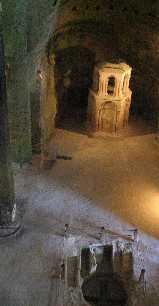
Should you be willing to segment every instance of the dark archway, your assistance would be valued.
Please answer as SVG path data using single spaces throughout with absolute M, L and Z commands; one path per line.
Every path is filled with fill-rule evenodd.
M 125 290 L 123 281 L 121 277 L 116 273 L 108 273 L 110 274 L 102 273 L 94 273 L 94 274 L 85 280 L 82 286 L 82 289 L 83 295 L 85 299 L 90 305 L 95 306 L 100 306 L 98 305 L 107 306 L 126 306 L 128 298 L 126 290 Z
M 125 306 L 128 298 L 127 291 L 125 287 L 124 281 L 121 276 L 117 273 L 112 271 L 114 270 L 113 263 L 113 249 L 112 245 L 107 245 L 105 246 L 100 246 L 96 247 L 93 251 L 95 255 L 97 267 L 96 266 L 96 271 L 92 273 L 90 269 L 89 269 L 89 273 L 85 270 L 86 266 L 84 262 L 84 270 L 81 271 L 84 278 L 84 281 L 82 285 L 82 289 L 83 295 L 85 299 L 90 305 L 95 306 L 101 305 L 104 306 Z M 85 258 L 87 263 L 88 268 L 93 268 L 91 266 L 92 261 L 91 256 L 92 253 L 88 253 L 88 249 L 85 249 L 85 252 L 82 253 L 82 264 Z M 90 265 L 88 265 L 88 260 L 89 258 Z M 83 272 L 87 273 L 85 276 Z
M 30 93 L 30 98 L 31 116 L 31 134 L 32 152 L 33 154 L 37 154 L 41 152 L 41 137 L 40 118 L 40 89 L 38 85 L 35 91 Z
M 136 68 L 136 67 L 131 66 L 133 67 L 130 82 L 130 87 L 132 91 L 131 105 L 130 109 L 129 120 L 129 127 L 130 125 L 132 132 L 134 129 L 134 135 L 140 135 L 145 134 L 152 133 L 156 132 L 156 112 L 154 107 L 155 103 L 151 87 L 151 83 L 148 79 L 147 80 L 145 75 L 139 72 Z
M 87 116 L 88 95 L 92 82 L 93 73 L 94 65 L 94 60 L 95 56 L 89 49 L 77 46 L 79 47 L 71 47 L 57 52 L 56 56 L 55 77 L 56 83 L 57 107 L 56 126 L 61 128 L 78 130 L 82 131 L 85 127 Z

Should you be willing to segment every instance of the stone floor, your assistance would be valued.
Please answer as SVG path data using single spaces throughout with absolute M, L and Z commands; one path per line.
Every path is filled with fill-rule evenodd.
M 60 156 L 71 156 L 72 160 L 59 159 L 47 170 L 40 170 L 39 159 L 35 158 L 32 165 L 25 165 L 21 170 L 16 164 L 14 167 L 17 197 L 25 198 L 25 206 L 24 229 L 18 236 L 5 241 L 1 239 L 0 256 L 0 306 L 7 306 L 67 306 L 63 302 L 58 300 L 59 288 L 57 281 L 50 279 L 51 271 L 56 270 L 64 253 L 76 254 L 78 248 L 98 241 L 99 228 L 103 225 L 111 231 L 111 238 L 130 234 L 130 230 L 137 227 L 140 231 L 139 235 L 140 245 L 135 261 L 135 272 L 138 279 L 140 268 L 146 267 L 147 286 L 153 289 L 155 302 L 151 302 L 149 305 L 159 305 L 156 295 L 159 288 L 159 177 L 159 150 L 154 134 L 133 135 L 125 137 L 104 137 L 90 138 L 82 134 L 64 130 L 57 130 L 55 137 L 50 145 L 50 154 L 56 150 L 56 154 Z M 64 245 L 64 223 L 69 223 L 71 227 L 72 240 L 71 245 Z

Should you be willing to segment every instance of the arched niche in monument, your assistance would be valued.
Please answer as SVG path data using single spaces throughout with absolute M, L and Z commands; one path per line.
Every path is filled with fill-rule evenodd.
M 115 77 L 114 76 L 110 76 L 108 79 L 107 88 L 107 94 L 113 96 L 115 91 Z
M 115 64 L 109 63 L 101 63 L 96 66 L 94 70 L 93 81 L 93 85 L 89 92 L 88 111 L 88 125 L 91 130 L 95 131 L 103 131 L 112 133 L 126 127 L 128 123 L 130 105 L 131 103 L 131 95 L 132 93 L 129 87 L 129 83 L 131 75 L 132 68 L 124 63 Z

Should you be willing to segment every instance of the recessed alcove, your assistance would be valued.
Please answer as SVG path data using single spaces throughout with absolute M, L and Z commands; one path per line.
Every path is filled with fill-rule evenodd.
M 36 88 L 33 92 L 30 93 L 30 100 L 31 118 L 31 136 L 32 150 L 32 154 L 35 154 L 40 153 L 41 149 L 41 137 L 40 118 L 40 87 L 38 82 Z
M 106 273 L 96 273 L 84 282 L 82 287 L 83 293 L 85 299 L 90 305 L 95 306 L 101 305 L 104 306 L 126 306 L 127 300 L 127 294 L 122 280 L 120 276 L 116 273 L 104 274 Z
M 142 76 L 138 73 L 137 69 L 133 69 L 135 70 L 132 70 L 132 77 L 130 80 L 130 87 L 132 90 L 132 102 L 130 108 L 130 117 L 129 124 L 136 135 L 136 133 L 139 135 L 150 133 L 155 133 L 156 131 L 156 121 L 154 109 L 154 104 L 155 104 L 154 100 L 153 95 L 151 96 L 152 92 L 152 88 L 151 88 L 150 84 L 155 84 L 155 80 L 151 80 L 150 82 L 148 80 L 142 79 Z
M 96 7 L 96 11 L 99 11 L 101 9 L 100 5 L 97 5 Z
M 72 9 L 73 12 L 77 12 L 78 11 L 78 7 L 77 6 L 73 6 Z
M 57 104 L 56 123 L 56 127 L 61 128 L 72 129 L 81 128 L 85 126 L 87 117 L 88 95 L 90 86 L 91 86 L 92 82 L 94 63 L 94 55 L 89 49 L 80 47 L 71 47 L 60 51 L 56 53 L 55 76 L 56 90 Z
M 104 245 L 100 244 L 87 248 L 83 248 L 81 255 L 81 275 L 84 280 L 82 285 L 82 289 L 83 295 L 85 299 L 90 305 L 95 306 L 99 305 L 106 306 L 125 306 L 127 302 L 128 298 L 128 293 L 129 281 L 133 279 L 133 268 L 132 253 L 130 252 L 120 255 L 114 252 L 114 248 L 112 244 Z
M 114 10 L 114 6 L 112 5 L 110 5 L 109 8 L 109 10 L 113 11 Z

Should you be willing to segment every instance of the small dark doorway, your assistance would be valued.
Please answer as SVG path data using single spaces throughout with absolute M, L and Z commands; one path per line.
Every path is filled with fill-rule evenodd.
M 94 55 L 91 51 L 86 48 L 76 47 L 72 47 L 67 49 L 60 51 L 56 54 L 56 65 L 55 70 L 56 84 L 57 104 L 56 127 L 74 130 L 80 130 L 84 129 L 87 117 L 87 111 L 89 88 L 91 87 L 93 74 L 94 64 Z
M 153 107 L 153 101 L 152 97 L 150 93 L 150 85 L 148 81 L 143 78 L 143 75 L 139 75 L 135 69 L 135 67 L 132 71 L 132 75 L 130 81 L 130 87 L 132 91 L 132 96 L 131 100 L 132 100 L 130 111 L 129 122 L 129 126 L 131 130 L 130 134 L 135 135 L 145 135 L 147 134 L 156 132 L 155 113 Z
M 40 91 L 38 87 L 34 92 L 30 93 L 30 97 L 31 113 L 31 136 L 32 148 L 32 152 L 33 154 L 37 154 L 40 153 L 41 149 L 41 137 L 40 120 Z

